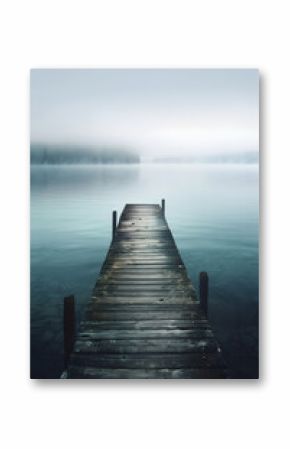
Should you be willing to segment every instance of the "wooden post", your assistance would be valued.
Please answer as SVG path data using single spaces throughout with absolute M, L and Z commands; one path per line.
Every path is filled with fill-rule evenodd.
M 116 231 L 117 223 L 117 212 L 115 211 L 113 211 L 112 220 L 112 239 L 114 239 Z
M 200 272 L 199 277 L 199 281 L 200 299 L 200 303 L 201 307 L 204 312 L 206 317 L 208 316 L 208 276 L 207 272 Z
M 64 362 L 66 368 L 68 360 L 73 348 L 75 336 L 75 304 L 74 295 L 69 296 L 64 298 L 64 312 L 63 316 L 64 334 Z
M 161 203 L 162 205 L 162 213 L 164 217 L 165 215 L 165 199 L 162 199 Z

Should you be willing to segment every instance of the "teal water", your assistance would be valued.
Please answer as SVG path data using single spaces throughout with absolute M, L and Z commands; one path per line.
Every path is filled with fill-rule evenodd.
M 257 165 L 157 165 L 141 165 L 123 166 L 32 166 L 31 171 L 31 376 L 35 378 L 54 378 L 59 376 L 63 368 L 62 339 L 62 317 L 63 297 L 72 293 L 77 297 L 77 317 L 79 322 L 109 245 L 111 237 L 111 216 L 113 208 L 120 213 L 125 203 L 157 203 L 166 198 L 166 217 L 193 283 L 197 286 L 198 272 L 207 271 L 210 279 L 209 318 L 221 343 L 231 377 L 248 378 L 258 377 L 258 193 L 259 177 Z

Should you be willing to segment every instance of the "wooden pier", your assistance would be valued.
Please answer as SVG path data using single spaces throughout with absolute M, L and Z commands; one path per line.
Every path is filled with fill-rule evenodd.
M 162 207 L 156 204 L 126 204 L 118 224 L 116 214 L 113 214 L 113 239 L 78 333 L 68 363 L 65 377 L 72 378 L 225 378 L 225 369 L 220 347 L 207 320 L 207 273 L 201 273 L 201 293 L 203 297 L 201 303 L 190 280 L 165 218 L 165 204 L 163 200 Z

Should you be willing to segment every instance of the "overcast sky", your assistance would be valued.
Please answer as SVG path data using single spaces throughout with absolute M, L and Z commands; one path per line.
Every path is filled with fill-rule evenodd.
M 31 72 L 31 138 L 32 142 L 110 145 L 135 149 L 144 157 L 171 155 L 193 155 L 258 151 L 259 113 L 259 76 L 257 70 L 197 70 L 193 69 L 179 70 L 150 70 L 110 69 L 82 70 L 38 69 Z

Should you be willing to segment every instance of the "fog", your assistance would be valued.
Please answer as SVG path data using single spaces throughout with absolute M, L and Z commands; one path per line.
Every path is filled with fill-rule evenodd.
M 34 69 L 31 73 L 31 141 L 44 143 L 50 145 L 78 145 L 111 148 L 120 147 L 129 149 L 139 154 L 143 161 L 167 158 L 194 158 L 231 155 L 257 152 L 259 143 L 259 76 L 257 70 L 236 69 L 232 70 L 206 70 L 184 69 L 177 70 L 155 69 L 94 69 L 90 70 Z

